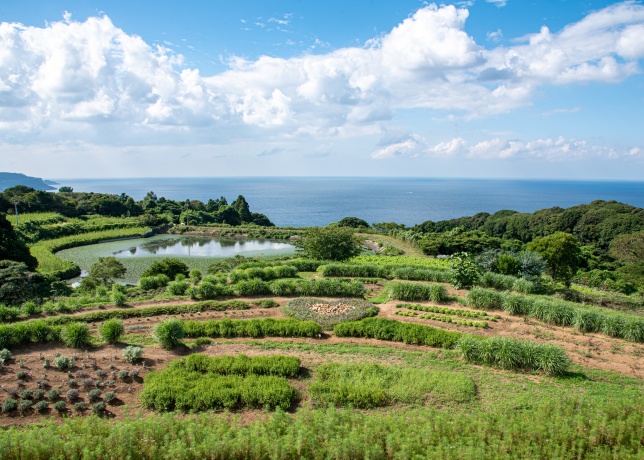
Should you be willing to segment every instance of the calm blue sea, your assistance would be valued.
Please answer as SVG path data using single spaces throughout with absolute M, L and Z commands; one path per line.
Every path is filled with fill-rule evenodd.
M 347 216 L 356 216 L 370 223 L 392 221 L 410 226 L 429 220 L 441 220 L 474 214 L 481 211 L 492 213 L 506 208 L 526 213 L 553 206 L 567 207 L 597 200 L 614 200 L 644 208 L 644 182 L 537 180 L 509 180 L 425 178 L 273 177 L 248 177 L 244 178 L 159 178 L 97 179 L 56 179 L 60 184 L 73 187 L 75 191 L 110 193 L 119 194 L 123 192 L 140 201 L 149 190 L 172 200 L 196 199 L 204 201 L 224 195 L 230 202 L 241 194 L 248 200 L 252 211 L 264 213 L 278 226 L 309 226 L 326 225 Z

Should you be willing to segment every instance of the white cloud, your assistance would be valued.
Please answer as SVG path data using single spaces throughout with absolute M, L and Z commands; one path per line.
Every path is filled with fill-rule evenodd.
M 487 3 L 491 3 L 498 7 L 499 8 L 503 7 L 507 5 L 507 1 L 505 0 L 486 0 Z
M 530 159 L 539 159 L 551 161 L 601 159 L 644 158 L 644 150 L 638 147 L 623 148 L 594 144 L 586 140 L 568 139 L 563 137 L 535 139 L 530 141 L 497 137 L 472 143 L 461 137 L 454 138 L 431 145 L 424 139 L 417 135 L 412 134 L 400 139 L 393 139 L 389 142 L 382 143 L 381 147 L 370 155 L 372 159 L 384 159 L 402 157 L 413 157 L 428 156 L 436 158 L 473 158 L 491 160 Z
M 182 56 L 162 46 L 154 46 L 117 28 L 106 15 L 77 23 L 67 14 L 63 20 L 42 28 L 0 23 L 0 141 L 23 142 L 57 140 L 72 137 L 89 142 L 150 142 L 150 131 L 175 133 L 177 142 L 205 142 L 224 139 L 290 137 L 331 138 L 374 134 L 401 109 L 419 108 L 442 112 L 445 117 L 481 117 L 508 112 L 530 104 L 540 85 L 588 82 L 616 83 L 639 71 L 639 59 L 644 57 L 644 6 L 631 2 L 617 4 L 593 13 L 555 34 L 545 27 L 516 45 L 485 50 L 464 29 L 469 13 L 464 7 L 427 5 L 382 36 L 372 39 L 362 47 L 348 47 L 316 55 L 308 54 L 288 59 L 263 56 L 253 61 L 232 56 L 227 62 L 227 71 L 205 76 L 197 69 L 185 68 Z M 377 158 L 411 155 L 430 148 L 412 137 L 396 147 L 386 146 L 373 154 Z M 502 151 L 511 158 L 517 146 L 509 143 Z M 264 21 L 278 24 L 290 21 L 289 15 Z M 436 149 L 435 154 L 450 154 L 450 145 Z M 489 34 L 490 41 L 502 37 L 500 30 Z M 484 152 L 499 148 L 482 145 L 479 149 Z M 82 124 L 92 125 L 93 129 L 78 129 Z
M 501 29 L 500 28 L 495 31 L 487 33 L 486 37 L 488 41 L 491 41 L 496 43 L 500 41 L 503 37 L 503 34 Z

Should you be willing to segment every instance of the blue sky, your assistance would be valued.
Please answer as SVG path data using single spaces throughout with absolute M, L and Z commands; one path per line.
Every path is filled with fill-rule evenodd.
M 166 2 L 26 0 L 0 3 L 0 169 L 44 177 L 243 176 L 275 175 L 560 178 L 644 180 L 644 6 L 641 2 L 476 0 L 439 4 L 406 0 L 308 1 Z

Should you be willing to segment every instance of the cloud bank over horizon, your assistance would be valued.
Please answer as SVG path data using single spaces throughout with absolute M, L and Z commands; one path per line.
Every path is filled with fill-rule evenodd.
M 469 10 L 452 6 L 426 5 L 385 33 L 357 46 L 287 58 L 263 56 L 253 60 L 235 56 L 226 57 L 226 70 L 208 76 L 184 64 L 184 56 L 166 47 L 147 43 L 139 36 L 123 32 L 106 14 L 79 22 L 66 15 L 63 20 L 38 27 L 0 23 L 0 152 L 18 151 L 25 155 L 60 155 L 69 145 L 98 157 L 102 151 L 123 153 L 166 149 L 168 159 L 172 158 L 172 146 L 205 151 L 238 152 L 250 147 L 256 157 L 274 157 L 304 150 L 303 146 L 344 143 L 362 148 L 365 161 L 416 157 L 502 160 L 524 158 L 547 161 L 609 159 L 640 161 L 644 156 L 644 144 L 615 145 L 562 132 L 554 136 L 534 137 L 485 133 L 444 136 L 417 132 L 418 122 L 402 127 L 398 114 L 421 110 L 427 126 L 476 123 L 530 108 L 546 88 L 596 84 L 613 86 L 641 73 L 644 50 L 644 6 L 629 1 L 598 10 L 554 33 L 544 26 L 503 46 L 496 39 L 480 45 L 465 31 Z M 575 114 L 580 108 L 553 109 L 552 114 Z M 399 129 L 403 134 L 390 136 L 390 131 Z M 501 8 L 506 2 L 494 1 Z

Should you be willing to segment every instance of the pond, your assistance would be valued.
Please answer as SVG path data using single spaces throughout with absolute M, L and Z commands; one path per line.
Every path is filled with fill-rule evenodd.
M 197 268 L 204 273 L 211 264 L 219 260 L 239 255 L 247 257 L 278 257 L 294 254 L 296 248 L 287 242 L 258 239 L 244 239 L 173 235 L 157 235 L 151 238 L 122 240 L 77 247 L 60 251 L 56 255 L 64 259 L 72 261 L 79 265 L 84 276 L 92 265 L 101 257 L 115 256 L 128 270 L 124 279 L 119 281 L 136 284 L 141 274 L 155 261 L 165 257 L 172 257 L 180 259 L 192 269 Z

